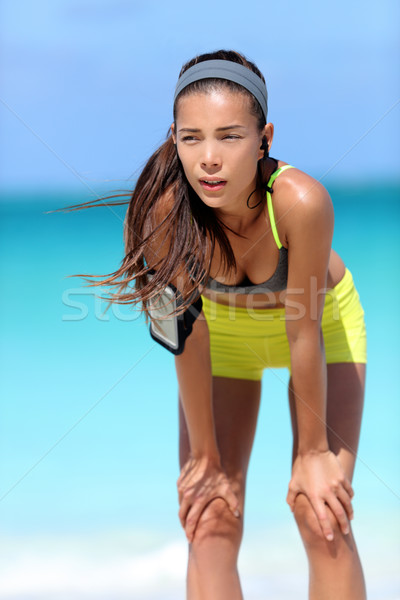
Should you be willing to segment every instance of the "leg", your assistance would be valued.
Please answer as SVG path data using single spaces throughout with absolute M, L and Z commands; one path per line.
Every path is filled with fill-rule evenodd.
M 241 517 L 236 519 L 228 508 L 224 500 L 217 498 L 206 507 L 199 520 L 193 541 L 189 548 L 189 556 L 187 580 L 187 599 L 192 600 L 243 600 L 237 568 L 237 561 L 243 530 L 243 517 L 246 475 L 255 433 L 260 401 L 261 382 L 220 377 L 213 377 L 213 400 L 216 435 L 223 467 L 232 484 L 233 489 L 239 498 Z M 179 403 L 180 431 L 180 464 L 181 468 L 187 459 L 190 449 L 187 429 L 180 401 Z
M 332 514 L 330 515 L 335 537 L 334 542 L 327 542 L 323 536 L 313 510 L 307 498 L 301 493 L 297 498 L 294 514 L 308 557 L 310 572 L 310 600 L 365 600 L 366 596 L 365 585 L 360 561 L 352 532 L 346 536 L 342 534 Z M 327 365 L 328 377 L 327 418 L 329 448 L 337 455 L 348 477 L 352 480 L 359 437 L 364 395 L 366 364 L 357 363 L 338 363 Z M 297 442 L 297 432 L 294 400 L 289 381 L 289 392 L 294 442 L 294 457 L 296 452 Z

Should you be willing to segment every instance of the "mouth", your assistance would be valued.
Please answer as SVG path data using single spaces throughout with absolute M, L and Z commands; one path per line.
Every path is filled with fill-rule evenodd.
M 199 180 L 200 184 L 203 188 L 204 189 L 210 191 L 210 190 L 215 191 L 222 189 L 225 185 L 226 185 L 227 181 L 222 179 L 216 179 L 212 178 L 208 179 L 204 178 Z

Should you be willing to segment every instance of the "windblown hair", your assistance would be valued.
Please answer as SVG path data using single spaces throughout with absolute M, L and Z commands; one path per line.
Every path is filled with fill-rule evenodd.
M 199 295 L 199 288 L 208 278 L 212 259 L 216 245 L 220 249 L 222 260 L 221 266 L 224 272 L 236 268 L 235 258 L 225 230 L 229 228 L 220 221 L 212 209 L 203 203 L 188 182 L 169 130 L 166 141 L 151 156 L 140 175 L 129 201 L 125 202 L 119 201 L 97 204 L 97 202 L 120 197 L 124 194 L 116 194 L 66 208 L 76 210 L 96 206 L 108 206 L 120 204 L 129 204 L 124 223 L 124 235 L 125 255 L 120 266 L 115 272 L 104 275 L 71 275 L 85 278 L 89 286 L 111 286 L 118 291 L 110 293 L 108 309 L 111 303 L 126 304 L 141 303 L 142 309 L 148 317 L 149 302 L 169 283 L 178 279 L 182 282 L 179 314 Z M 260 105 L 253 95 L 240 85 L 227 80 L 211 78 L 197 81 L 184 88 L 178 96 L 173 109 L 175 123 L 180 99 L 191 94 L 204 93 L 221 89 L 247 96 L 251 113 L 256 117 L 260 132 L 266 124 L 265 117 Z M 255 73 L 264 81 L 262 74 L 255 65 L 237 52 L 222 50 L 195 57 L 183 66 L 179 76 L 196 63 L 214 59 L 228 60 L 241 64 Z M 149 261 L 148 248 L 161 247 L 167 240 L 169 245 L 168 252 L 159 258 L 154 250 Z M 257 189 L 262 189 L 264 184 L 263 169 L 258 168 Z M 156 270 L 153 278 L 148 278 L 149 272 Z M 103 277 L 98 282 L 88 278 Z M 163 202 L 164 198 L 172 198 L 172 202 Z

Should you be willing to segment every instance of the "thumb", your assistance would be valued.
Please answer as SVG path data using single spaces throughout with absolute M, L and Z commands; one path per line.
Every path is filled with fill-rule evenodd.
M 295 499 L 298 493 L 291 489 L 289 489 L 287 496 L 286 501 L 290 508 L 292 512 L 294 511 Z
M 236 518 L 240 517 L 239 502 L 236 496 L 233 492 L 231 492 L 227 494 L 226 498 L 225 498 L 229 507 L 231 511 Z

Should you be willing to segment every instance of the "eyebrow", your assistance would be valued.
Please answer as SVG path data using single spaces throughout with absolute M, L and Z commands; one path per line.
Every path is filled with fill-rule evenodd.
M 218 128 L 217 127 L 216 131 L 224 131 L 234 129 L 245 129 L 245 127 L 240 125 L 235 124 L 227 126 Z M 182 128 L 177 131 L 179 132 L 195 132 L 197 133 L 201 131 L 200 129 L 192 128 Z

